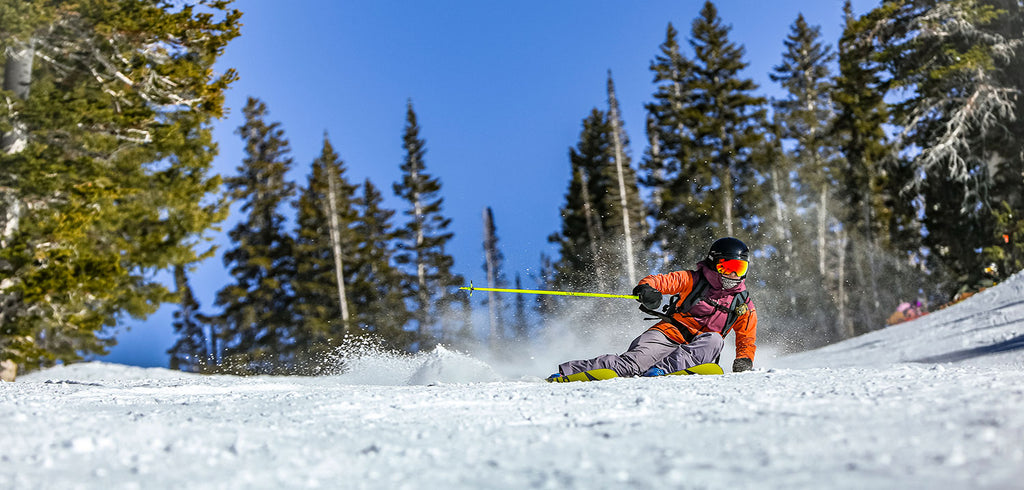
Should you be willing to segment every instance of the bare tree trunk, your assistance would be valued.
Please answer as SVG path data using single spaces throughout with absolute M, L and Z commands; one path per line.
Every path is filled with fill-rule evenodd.
M 819 193 L 819 206 L 817 218 L 818 260 L 819 271 L 823 279 L 826 275 L 826 256 L 828 248 L 826 243 L 827 221 L 828 216 L 827 211 L 827 204 L 828 192 L 827 187 L 824 183 Z
M 6 360 L 0 361 L 0 381 L 7 382 L 14 382 L 16 378 L 17 370 L 17 364 L 13 361 L 9 359 L 4 359 Z
M 426 335 L 426 318 L 429 299 L 426 281 L 426 265 L 423 250 L 423 246 L 425 241 L 424 228 L 423 206 L 419 192 L 414 190 L 413 193 L 413 204 L 414 210 L 413 221 L 416 225 L 416 259 L 418 288 L 417 295 L 418 305 L 421 310 L 417 313 L 416 317 L 420 319 L 418 329 L 421 336 Z M 412 164 L 410 181 L 415 183 L 419 181 L 418 174 L 418 168 Z
M 867 267 L 870 280 L 870 286 L 872 294 L 872 304 L 876 310 L 881 307 L 881 300 L 879 294 L 879 290 L 876 271 L 877 271 L 876 256 L 877 242 L 874 232 L 873 226 L 875 218 L 869 200 L 865 198 L 862 205 L 862 218 L 864 225 L 864 232 L 866 239 L 866 243 L 868 250 L 867 259 L 868 263 Z M 872 195 L 870 183 L 865 186 L 866 188 L 861 195 L 868 196 Z
M 33 43 L 29 43 L 18 47 L 8 47 L 6 51 L 6 60 L 4 71 L 3 89 L 12 92 L 17 99 L 28 100 L 34 55 Z M 15 189 L 2 189 L 2 204 L 4 208 L 2 229 L 0 227 L 0 246 L 6 247 L 9 241 L 18 230 L 22 206 Z M 7 99 L 8 112 L 12 114 L 12 128 L 0 138 L 0 149 L 6 154 L 14 154 L 23 151 L 27 144 L 27 128 L 24 122 L 19 120 L 18 116 L 13 107 L 15 101 Z
M 852 329 L 848 324 L 847 315 L 847 307 L 848 301 L 845 284 L 846 280 L 846 265 L 845 261 L 847 241 L 847 231 L 844 229 L 839 232 L 838 255 L 838 263 L 836 268 L 837 272 L 838 320 L 837 330 L 839 339 L 845 339 L 853 336 Z
M 792 286 L 792 260 L 793 254 L 792 231 L 790 227 L 784 226 L 788 221 L 786 209 L 786 205 L 783 201 L 780 185 L 782 178 L 777 169 L 771 169 L 772 180 L 772 194 L 775 205 L 776 223 L 775 227 L 777 236 L 782 243 L 780 244 L 783 248 L 784 273 L 788 303 L 791 305 L 796 303 L 796 298 Z
M 622 218 L 623 222 L 625 253 L 624 260 L 630 286 L 638 282 L 635 271 L 632 234 L 629 216 L 629 211 L 623 166 L 624 155 L 621 134 L 622 129 L 619 123 L 619 110 L 610 71 L 609 69 L 608 87 L 609 107 L 609 119 L 611 123 L 613 140 Z
M 733 213 L 733 188 L 731 167 L 726 166 L 725 173 L 723 180 L 723 188 L 725 192 L 724 198 L 724 219 L 726 227 L 726 232 L 728 236 L 734 236 Z
M 728 157 L 720 154 L 721 162 L 725 171 L 722 177 L 722 187 L 724 191 L 723 201 L 724 222 L 727 236 L 734 236 L 733 215 L 733 195 L 734 189 L 732 175 L 732 169 Z M 727 141 L 724 127 L 721 128 L 719 138 L 723 145 Z
M 347 298 L 343 272 L 343 260 L 341 248 L 340 227 L 338 220 L 337 200 L 336 195 L 335 171 L 334 166 L 326 163 L 325 167 L 328 183 L 329 229 L 335 268 L 335 276 L 342 321 L 342 335 L 347 335 L 350 318 L 347 303 Z
M 12 92 L 17 99 L 28 100 L 34 55 L 33 45 L 30 41 L 27 45 L 6 48 L 6 61 L 4 71 L 3 89 Z M 18 121 L 16 113 L 13 118 L 13 129 L 3 135 L 2 144 L 3 151 L 8 154 L 18 153 L 24 149 L 27 142 L 27 132 L 24 122 Z M 8 98 L 7 103 L 9 110 L 14 102 Z

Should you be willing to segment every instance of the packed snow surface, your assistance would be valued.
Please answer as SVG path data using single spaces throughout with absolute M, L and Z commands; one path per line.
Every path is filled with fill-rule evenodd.
M 84 363 L 32 373 L 0 387 L 0 489 L 408 488 L 438 489 L 761 488 L 1021 489 L 1024 471 L 1024 274 L 944 310 L 815 351 L 775 358 L 763 349 L 753 371 L 726 375 L 615 379 L 603 382 L 548 384 L 541 379 L 571 355 L 534 360 L 528 367 L 501 365 L 443 349 L 412 357 L 370 353 L 350 363 L 345 374 L 312 378 L 204 376 L 102 363 Z M 602 354 L 572 351 L 573 356 Z

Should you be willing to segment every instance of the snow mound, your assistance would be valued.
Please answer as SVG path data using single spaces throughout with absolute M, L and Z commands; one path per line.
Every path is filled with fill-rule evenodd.
M 184 380 L 197 375 L 161 368 L 145 368 L 95 361 L 56 366 L 44 370 L 32 372 L 18 377 L 18 381 L 45 382 L 66 382 L 86 384 L 92 383 L 99 384 L 110 381 L 147 380 Z
M 502 379 L 488 364 L 461 353 L 450 351 L 439 345 L 435 350 L 423 356 L 423 361 L 409 379 L 409 384 L 416 385 L 426 385 L 442 383 L 454 383 L 487 382 L 498 381 Z
M 413 355 L 388 351 L 369 345 L 364 345 L 355 353 L 346 358 L 344 373 L 334 377 L 343 384 L 392 386 L 411 385 L 426 385 L 444 383 L 461 383 L 498 381 L 502 379 L 489 365 L 468 355 L 437 346 L 434 350 Z
M 504 379 L 489 365 L 468 355 L 439 346 L 432 351 L 412 355 L 394 352 L 368 344 L 363 344 L 343 356 L 339 353 L 333 362 L 342 365 L 342 374 L 318 377 L 344 385 L 383 386 L 427 385 L 450 383 L 467 383 L 500 381 Z M 315 383 L 316 376 L 305 381 L 299 377 L 214 375 L 210 376 L 188 373 L 162 368 L 143 368 L 96 361 L 57 366 L 19 376 L 18 381 L 60 383 L 88 385 L 120 385 L 150 382 L 191 382 L 197 378 L 220 379 L 225 383 L 232 378 L 266 382 L 283 379 L 296 383 Z

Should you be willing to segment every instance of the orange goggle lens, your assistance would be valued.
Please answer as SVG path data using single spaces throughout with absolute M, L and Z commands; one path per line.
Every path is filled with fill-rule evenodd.
M 716 267 L 718 273 L 725 275 L 733 273 L 741 277 L 746 275 L 748 265 L 747 261 L 739 259 L 721 259 L 717 262 Z

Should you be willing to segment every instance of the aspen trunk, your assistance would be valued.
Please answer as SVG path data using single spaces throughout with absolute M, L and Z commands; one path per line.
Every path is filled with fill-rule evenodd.
M 776 223 L 776 234 L 782 242 L 784 267 L 785 287 L 788 304 L 792 305 L 796 303 L 796 296 L 792 286 L 793 283 L 792 278 L 793 272 L 792 267 L 793 248 L 791 228 L 784 224 L 788 222 L 786 207 L 782 197 L 780 185 L 782 178 L 778 170 L 773 168 L 771 172 L 772 174 L 772 194 L 775 205 Z
M 621 209 L 623 225 L 624 251 L 624 258 L 629 284 L 632 285 L 638 283 L 634 263 L 632 233 L 629 216 L 629 211 L 623 166 L 624 155 L 621 134 L 622 129 L 619 123 L 619 110 L 610 71 L 609 73 L 608 85 L 609 107 L 609 119 L 611 123 Z
M 731 163 L 728 156 L 720 154 L 720 161 L 724 169 L 722 187 L 724 192 L 723 201 L 723 206 L 725 230 L 728 236 L 734 236 L 733 215 L 733 191 L 734 193 Z M 723 127 L 720 132 L 719 136 L 720 142 L 724 145 L 727 140 L 727 136 Z
M 725 174 L 723 178 L 723 190 L 726 192 L 723 198 L 724 202 L 724 219 L 726 227 L 726 232 L 728 236 L 734 236 L 733 215 L 733 185 L 731 168 L 727 165 L 725 168 Z
M 818 261 L 819 271 L 823 279 L 826 275 L 826 262 L 827 246 L 826 242 L 827 224 L 827 201 L 828 193 L 827 189 L 824 185 L 819 192 L 819 206 L 817 218 Z
M 841 230 L 839 236 L 837 274 L 838 318 L 837 331 L 839 335 L 839 339 L 844 339 L 852 337 L 852 330 L 847 323 L 847 300 L 845 283 L 846 281 L 846 269 L 845 260 L 847 240 L 847 234 L 846 230 Z
M 343 260 L 341 248 L 340 227 L 338 220 L 335 175 L 333 165 L 325 165 L 328 183 L 329 229 L 335 268 L 335 275 L 342 322 L 342 335 L 347 335 L 350 321 L 343 272 Z
M 420 311 L 416 312 L 416 318 L 420 319 L 418 327 L 420 335 L 426 335 L 426 315 L 428 314 L 429 300 L 426 281 L 426 266 L 423 248 L 425 240 L 424 227 L 423 207 L 419 191 L 413 190 L 413 221 L 416 226 L 416 258 L 418 290 L 417 295 L 418 304 Z M 411 170 L 411 180 L 416 186 L 419 181 L 417 165 L 413 164 Z
M 27 45 L 7 48 L 4 70 L 3 89 L 12 92 L 17 99 L 28 100 L 34 55 L 33 45 L 30 41 Z M 22 205 L 14 189 L 7 188 L 0 190 L 0 204 L 4 209 L 2 217 L 3 222 L 0 232 L 0 246 L 6 247 L 9 241 L 18 230 L 20 221 Z M 14 154 L 23 151 L 27 144 L 27 129 L 25 123 L 20 121 L 16 113 L 12 111 L 13 100 L 7 100 L 8 109 L 12 112 L 12 129 L 0 137 L 0 151 L 6 154 Z

